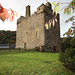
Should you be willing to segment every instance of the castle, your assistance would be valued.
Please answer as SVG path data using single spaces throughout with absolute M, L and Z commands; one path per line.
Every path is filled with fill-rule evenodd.
M 32 49 L 34 49 L 38 47 L 41 47 L 43 51 L 48 51 L 52 52 L 56 51 L 57 52 L 61 49 L 60 34 L 60 22 L 59 13 L 57 16 L 57 23 L 56 21 L 54 28 L 51 24 L 51 27 L 48 31 L 45 27 L 46 22 L 47 22 L 55 16 L 55 14 L 53 14 L 52 6 L 48 1 L 45 6 L 44 4 L 40 5 L 37 9 L 37 13 L 36 11 L 32 16 L 31 13 L 29 4 L 26 8 L 26 17 L 21 16 L 17 21 L 17 26 L 16 41 L 16 48 L 29 49 L 27 50 Z

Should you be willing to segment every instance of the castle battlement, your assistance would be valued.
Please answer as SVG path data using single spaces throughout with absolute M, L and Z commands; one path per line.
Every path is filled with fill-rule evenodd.
M 42 3 L 37 9 L 37 11 L 35 11 L 31 16 L 31 10 L 30 12 L 31 8 L 30 10 L 30 5 L 26 6 L 26 17 L 22 16 L 19 16 L 21 17 L 17 20 L 17 24 L 18 24 L 24 19 L 31 17 L 35 15 L 37 15 L 43 12 L 50 14 L 52 14 L 53 13 L 52 6 L 48 1 L 46 4 L 46 5 Z

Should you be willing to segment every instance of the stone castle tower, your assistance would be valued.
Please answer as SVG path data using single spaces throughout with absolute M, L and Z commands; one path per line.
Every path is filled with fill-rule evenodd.
M 46 22 L 47 22 L 55 16 L 55 14 L 53 14 L 52 6 L 48 1 L 45 6 L 44 4 L 40 5 L 37 9 L 37 13 L 36 11 L 32 16 L 30 11 L 30 7 L 29 4 L 26 8 L 26 17 L 21 16 L 17 21 L 17 27 L 16 42 L 16 48 L 29 49 L 35 49 L 37 47 L 42 47 L 42 50 L 46 51 L 50 51 L 54 52 L 54 51 L 58 52 L 61 48 L 60 39 L 60 22 L 59 13 L 57 16 L 57 22 L 54 27 L 52 25 L 51 28 L 48 30 L 46 30 L 45 26 Z

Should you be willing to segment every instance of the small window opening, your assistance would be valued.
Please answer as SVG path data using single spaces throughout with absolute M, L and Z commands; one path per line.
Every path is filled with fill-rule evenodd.
M 40 8 L 39 9 L 40 11 Z
M 25 33 L 28 34 L 28 32 Z
M 38 31 L 36 31 L 36 36 L 38 36 Z
M 54 45 L 54 52 L 56 52 L 56 47 Z

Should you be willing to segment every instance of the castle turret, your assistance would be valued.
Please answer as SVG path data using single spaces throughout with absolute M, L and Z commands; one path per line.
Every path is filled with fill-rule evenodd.
M 48 2 L 47 1 L 46 6 L 47 6 L 51 9 L 52 9 L 52 5 Z
M 30 10 L 30 8 L 29 4 L 26 8 L 26 17 L 30 17 L 30 12 L 31 14 Z

